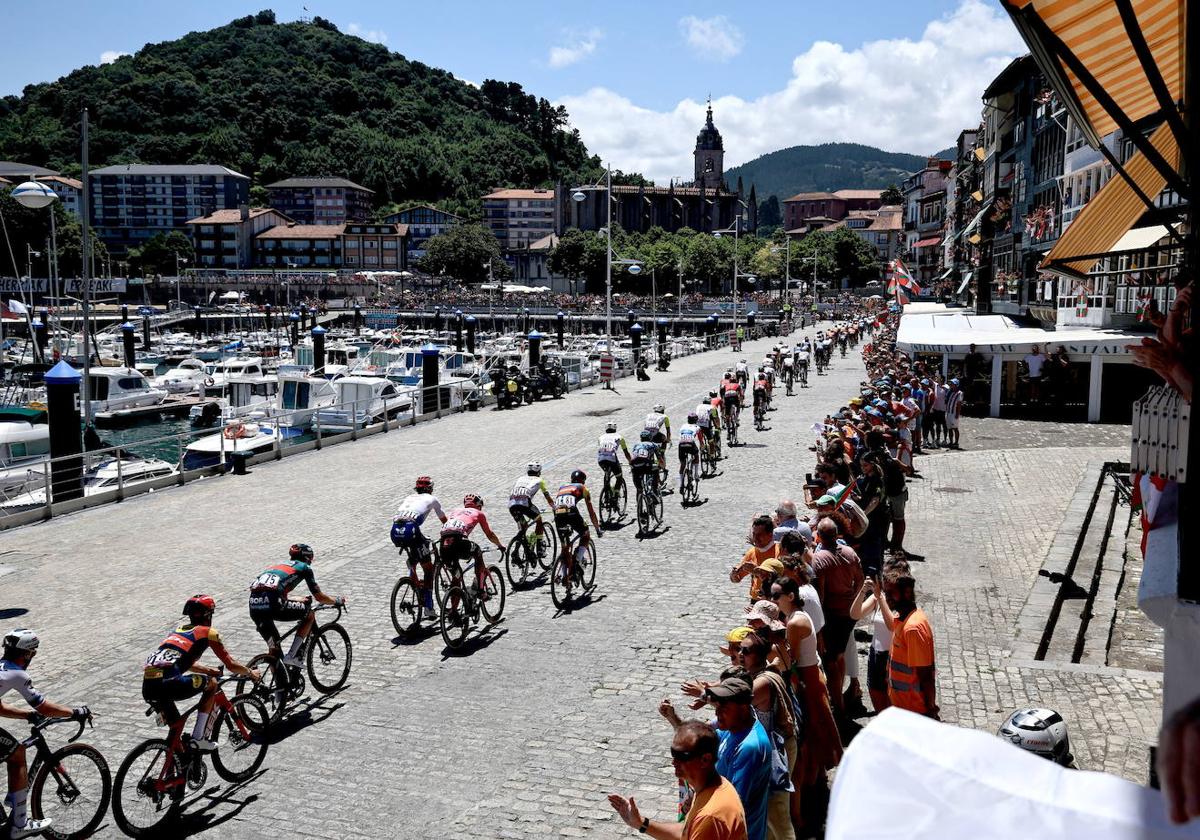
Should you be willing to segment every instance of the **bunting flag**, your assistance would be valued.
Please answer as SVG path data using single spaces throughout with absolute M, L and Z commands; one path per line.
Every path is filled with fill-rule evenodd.
M 1135 313 L 1138 323 L 1149 321 L 1151 318 L 1151 295 L 1147 294 L 1138 297 Z
M 1088 297 L 1086 289 L 1082 289 L 1077 293 L 1075 312 L 1076 317 L 1086 317 L 1088 313 L 1089 307 Z
M 835 510 L 839 509 L 844 505 L 845 500 L 849 498 L 857 483 L 858 478 L 857 476 L 852 479 L 850 483 L 844 487 L 841 493 L 835 495 Z

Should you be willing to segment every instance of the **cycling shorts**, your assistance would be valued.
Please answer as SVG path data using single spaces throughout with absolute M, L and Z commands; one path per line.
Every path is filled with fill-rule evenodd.
M 726 408 L 733 408 L 739 404 L 739 396 L 737 392 L 726 392 L 723 397 L 723 400 Z
M 482 556 L 477 545 L 465 535 L 453 533 L 443 533 L 440 542 L 440 555 L 443 561 L 458 563 L 466 559 L 474 559 L 481 560 Z
M 690 454 L 698 456 L 699 452 L 698 445 L 693 441 L 687 442 L 680 442 L 678 446 L 679 458 L 681 463 L 687 455 Z
M 619 460 L 614 459 L 612 460 L 598 460 L 598 464 L 605 473 L 614 472 L 619 475 L 622 473 L 622 468 Z
M 143 699 L 170 724 L 174 723 L 180 716 L 175 702 L 193 697 L 203 692 L 207 679 L 204 675 L 196 673 L 180 673 L 170 670 L 160 677 L 152 678 L 144 678 L 142 688 Z
M 390 536 L 393 543 L 397 548 L 423 548 L 427 541 L 420 529 L 420 524 L 413 520 L 406 521 L 395 521 L 392 526 Z
M 642 477 L 648 475 L 653 483 L 657 486 L 659 466 L 657 462 L 643 461 L 635 461 L 631 466 L 631 472 L 633 480 L 635 486 L 640 486 Z
M 577 508 L 557 509 L 554 516 L 555 526 L 561 541 L 565 543 L 570 537 L 572 532 L 579 534 L 581 537 L 589 533 L 588 525 L 577 506 Z
M 291 622 L 299 622 L 306 618 L 311 608 L 306 602 L 288 599 L 285 595 L 273 590 L 252 590 L 249 599 L 249 608 L 250 616 L 261 637 L 269 644 L 279 644 L 280 636 L 275 620 Z
M 666 433 L 660 430 L 655 432 L 652 441 L 660 446 L 666 443 Z
M 526 522 L 536 520 L 540 514 L 539 508 L 532 504 L 514 503 L 509 506 L 510 514 L 519 528 L 525 526 Z

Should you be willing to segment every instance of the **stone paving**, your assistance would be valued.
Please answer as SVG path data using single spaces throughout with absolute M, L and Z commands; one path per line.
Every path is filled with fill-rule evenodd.
M 460 655 L 447 655 L 439 635 L 408 645 L 394 639 L 386 602 L 398 571 L 387 533 L 391 511 L 418 473 L 434 474 L 442 500 L 454 502 L 466 491 L 483 492 L 503 539 L 513 532 L 503 506 L 509 484 L 531 459 L 541 459 L 552 482 L 593 463 L 593 440 L 610 416 L 630 435 L 652 402 L 665 402 L 676 424 L 737 356 L 725 351 L 680 359 L 650 383 L 620 382 L 616 393 L 594 389 L 514 412 L 461 415 L 254 468 L 249 476 L 207 480 L 5 533 L 0 542 L 0 626 L 33 625 L 45 640 L 33 672 L 38 686 L 63 703 L 87 702 L 102 716 L 89 739 L 104 750 L 113 768 L 140 739 L 157 735 L 139 699 L 140 662 L 174 623 L 184 598 L 200 590 L 218 597 L 217 624 L 234 654 L 246 660 L 262 646 L 245 613 L 245 589 L 258 571 L 300 539 L 317 548 L 317 576 L 327 591 L 349 596 L 355 667 L 345 690 L 290 716 L 291 736 L 272 747 L 260 776 L 230 792 L 213 781 L 187 809 L 180 833 L 219 838 L 309 837 L 500 838 L 625 835 L 604 800 L 608 791 L 634 792 L 646 812 L 663 815 L 674 809 L 675 787 L 668 754 L 669 730 L 654 709 L 684 678 L 714 675 L 722 663 L 715 646 L 739 616 L 746 590 L 728 582 L 728 570 L 743 551 L 751 517 L 798 490 L 812 463 L 809 426 L 856 388 L 862 365 L 852 353 L 794 398 L 782 398 L 766 432 L 744 431 L 742 445 L 703 486 L 706 503 L 685 511 L 668 496 L 664 533 L 639 541 L 629 526 L 600 540 L 597 588 L 592 602 L 567 614 L 556 614 L 545 587 L 509 595 L 504 620 Z M 1087 461 L 1121 457 L 1121 435 L 1072 427 L 1039 446 L 971 448 L 988 436 L 1029 442 L 1027 423 L 992 428 L 993 420 L 964 420 L 963 452 L 941 452 L 918 462 L 924 478 L 911 484 L 909 548 L 929 558 L 916 568 L 921 598 L 936 631 L 943 714 L 951 722 L 993 731 L 1011 709 L 1030 702 L 1057 707 L 1068 718 L 1080 765 L 1145 779 L 1145 746 L 1153 736 L 1160 702 L 1157 674 L 1014 661 L 1009 654 L 1011 628 Z M 743 354 L 752 359 L 772 342 L 762 340 Z M 119 835 L 109 822 L 100 835 Z

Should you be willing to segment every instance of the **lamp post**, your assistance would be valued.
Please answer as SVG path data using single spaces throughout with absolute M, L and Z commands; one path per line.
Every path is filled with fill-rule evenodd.
M 747 277 L 752 284 L 755 279 L 753 275 L 744 275 L 739 272 L 738 263 L 738 246 L 740 227 L 740 223 L 743 217 L 741 209 L 739 209 L 730 228 L 714 231 L 714 237 L 721 238 L 723 234 L 732 232 L 734 236 L 732 289 L 733 299 L 733 332 L 735 340 L 730 343 L 736 353 L 737 351 L 736 335 L 738 327 L 738 278 Z M 747 204 L 738 198 L 738 203 L 744 208 L 748 208 Z
M 188 260 L 187 258 L 181 258 L 177 250 L 174 254 L 176 266 L 176 276 L 175 281 L 177 293 L 177 309 L 181 307 L 181 296 L 182 276 L 180 272 L 180 262 L 187 264 Z
M 57 260 L 56 221 L 53 205 L 58 198 L 57 194 L 48 186 L 33 179 L 20 184 L 12 190 L 11 195 L 22 206 L 32 209 L 40 209 L 45 208 L 49 209 L 50 220 L 51 240 L 50 251 Z M 30 268 L 31 293 L 32 295 L 32 268 Z M 53 283 L 53 277 L 49 277 L 50 282 Z

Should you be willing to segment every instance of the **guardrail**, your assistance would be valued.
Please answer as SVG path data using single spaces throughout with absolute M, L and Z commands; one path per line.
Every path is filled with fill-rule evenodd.
M 435 407 L 424 411 L 424 385 L 403 386 L 403 393 L 382 400 L 381 410 L 372 412 L 367 400 L 359 400 L 288 412 L 257 412 L 213 426 L 49 460 L 30 467 L 25 488 L 0 498 L 0 531 L 209 477 L 244 472 L 243 468 L 369 436 L 389 433 L 420 423 L 469 410 L 476 395 L 478 408 L 494 405 L 495 397 L 473 378 L 453 378 L 439 383 Z M 667 338 L 672 359 L 729 347 L 735 338 L 732 332 L 724 331 L 701 337 Z M 65 477 L 69 480 L 82 473 L 81 480 L 108 462 L 110 470 L 93 475 L 93 485 L 83 487 L 81 495 L 55 501 L 54 487 Z M 601 384 L 599 364 L 589 364 L 568 370 L 567 392 Z M 189 458 L 189 446 L 201 438 L 218 438 L 215 463 L 195 466 L 202 458 Z M 270 444 L 243 449 L 238 445 L 253 423 L 272 430 Z M 322 413 L 345 412 L 356 418 L 361 410 L 375 418 L 343 428 L 322 420 Z M 639 348 L 649 364 L 657 362 L 659 348 L 653 340 Z M 627 356 L 628 366 L 613 368 L 614 380 L 635 375 L 634 358 Z M 747 340 L 762 336 L 761 328 L 748 331 Z M 306 429 L 292 436 L 279 429 Z M 158 461 L 147 471 L 144 461 Z M 311 425 L 303 420 L 311 413 Z

